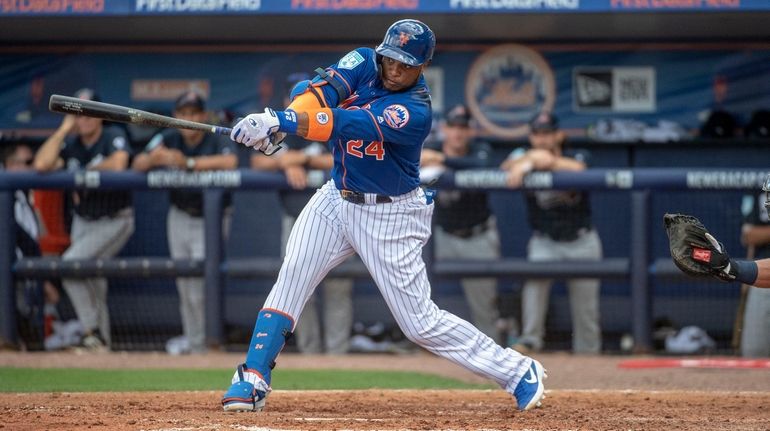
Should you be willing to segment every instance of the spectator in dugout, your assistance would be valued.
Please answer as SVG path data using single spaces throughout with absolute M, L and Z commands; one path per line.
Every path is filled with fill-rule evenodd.
M 602 243 L 592 223 L 589 196 L 587 192 L 572 190 L 539 190 L 525 192 L 529 223 L 533 231 L 528 246 L 528 260 L 542 262 L 576 261 L 581 260 L 596 261 L 602 258 Z M 565 148 L 565 133 L 559 129 L 557 118 L 550 113 L 544 112 L 537 115 L 530 121 L 529 148 L 520 148 L 513 151 L 500 167 L 507 172 L 508 187 L 519 188 L 525 175 L 533 171 L 581 171 L 587 168 L 589 160 L 588 152 Z M 582 278 L 567 280 L 573 327 L 572 349 L 574 353 L 597 354 L 601 349 L 601 339 L 599 309 L 600 280 Z M 514 349 L 521 352 L 540 351 L 544 346 L 546 315 L 552 281 L 548 279 L 531 279 L 526 282 L 522 291 L 522 333 Z
M 115 127 L 105 127 L 101 119 L 81 116 L 66 115 L 58 129 L 46 140 L 35 155 L 34 167 L 39 173 L 65 169 L 69 171 L 89 170 L 110 171 L 124 171 L 128 166 L 131 151 L 123 129 Z M 72 197 L 74 212 L 71 229 L 71 243 L 62 256 L 62 260 L 89 260 L 114 257 L 122 248 L 134 231 L 134 216 L 131 193 L 127 191 L 79 190 L 72 191 Z M 105 278 L 96 277 L 92 278 L 64 278 L 62 284 L 71 301 L 84 332 L 80 344 L 82 348 L 89 350 L 108 350 L 111 343 L 110 321 L 107 300 L 108 283 Z M 80 89 L 74 96 L 82 99 L 98 101 L 98 97 L 92 89 Z
M 144 172 L 153 169 L 160 168 L 190 171 L 227 170 L 237 168 L 238 162 L 235 143 L 225 136 L 205 133 L 201 131 L 181 129 L 166 129 L 155 135 L 140 154 L 136 156 L 132 164 L 133 169 Z M 172 259 L 189 259 L 202 260 L 205 256 L 204 222 L 203 215 L 203 192 L 199 190 L 172 189 L 170 193 L 170 206 L 167 219 L 167 236 Z M 167 341 L 166 348 L 169 353 L 177 354 L 202 353 L 206 351 L 205 338 L 205 281 L 199 277 L 178 277 L 176 282 L 179 295 L 183 334 Z M 193 90 L 182 93 L 176 100 L 173 115 L 177 118 L 198 122 L 207 122 L 206 101 L 201 94 Z M 222 230 L 226 237 L 228 233 L 232 215 L 231 196 L 228 192 L 223 199 L 224 210 Z
M 437 195 L 434 216 L 436 227 L 434 231 L 436 259 L 462 259 L 497 260 L 500 256 L 500 242 L 495 219 L 489 206 L 487 191 L 445 190 Z M 439 174 L 446 169 L 463 169 L 486 168 L 491 166 L 491 148 L 488 143 L 475 139 L 475 133 L 471 123 L 472 118 L 467 107 L 463 105 L 456 105 L 448 111 L 440 128 L 439 139 L 425 144 L 420 161 L 422 177 L 430 176 L 431 171 Z M 461 283 L 474 325 L 493 340 L 501 343 L 501 335 L 496 325 L 499 316 L 496 278 L 462 278 Z

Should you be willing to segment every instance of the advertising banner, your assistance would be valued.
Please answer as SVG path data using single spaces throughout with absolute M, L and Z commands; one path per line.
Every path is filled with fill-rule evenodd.
M 38 15 L 89 15 L 206 14 L 322 14 L 431 13 L 580 13 L 612 12 L 631 13 L 662 12 L 700 12 L 755 11 L 770 10 L 770 3 L 766 0 L 0 0 L 0 16 L 7 15 L 29 16 Z

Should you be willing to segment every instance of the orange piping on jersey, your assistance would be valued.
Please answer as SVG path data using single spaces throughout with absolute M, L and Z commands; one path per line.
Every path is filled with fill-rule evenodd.
M 317 97 L 308 90 L 308 91 L 297 96 L 293 100 L 286 109 L 291 109 L 297 112 L 307 112 L 311 110 L 316 110 L 322 108 Z M 318 91 L 318 93 L 322 99 L 325 105 L 326 102 L 322 91 Z
M 380 137 L 379 141 L 383 141 L 384 143 L 384 137 L 382 132 L 378 124 L 377 123 L 373 113 L 367 109 L 363 109 L 363 111 L 367 113 L 371 118 L 376 129 L 377 130 Z
M 308 130 L 306 139 L 309 140 L 321 142 L 325 142 L 329 140 L 333 130 L 334 119 L 332 111 L 330 108 L 320 108 L 322 109 L 307 110 L 308 120 Z
M 342 182 L 343 188 L 347 188 L 346 181 L 346 170 L 345 163 L 346 149 L 342 143 L 342 139 L 338 139 L 339 147 L 340 145 L 341 156 L 340 158 L 343 172 L 342 177 Z

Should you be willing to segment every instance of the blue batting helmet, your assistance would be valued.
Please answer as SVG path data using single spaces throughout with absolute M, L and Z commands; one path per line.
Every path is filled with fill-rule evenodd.
M 380 55 L 391 58 L 411 66 L 419 66 L 426 63 L 432 59 L 436 42 L 434 33 L 427 25 L 417 20 L 411 19 L 405 19 L 396 22 L 389 27 L 381 44 L 376 48 L 376 52 Z

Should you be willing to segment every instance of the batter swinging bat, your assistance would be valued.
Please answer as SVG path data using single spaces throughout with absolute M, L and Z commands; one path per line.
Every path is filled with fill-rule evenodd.
M 171 128 L 196 130 L 214 134 L 231 135 L 231 128 L 195 122 L 162 115 L 123 106 L 59 95 L 52 95 L 49 100 L 49 111 L 99 118 L 116 122 Z M 266 155 L 270 156 L 282 148 L 282 141 L 286 134 L 275 134 L 270 137 L 270 143 L 267 149 L 261 151 Z

